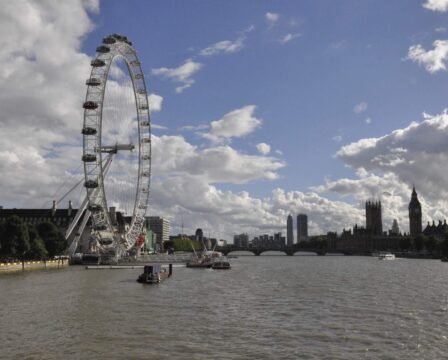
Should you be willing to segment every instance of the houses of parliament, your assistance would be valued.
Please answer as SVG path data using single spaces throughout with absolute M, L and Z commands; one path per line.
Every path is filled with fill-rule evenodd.
M 381 201 L 366 201 L 365 205 L 366 223 L 366 227 L 355 225 L 352 229 L 344 230 L 339 238 L 336 233 L 328 233 L 327 237 L 329 248 L 354 252 L 361 252 L 402 250 L 410 246 L 413 241 L 422 234 L 429 237 L 433 237 L 440 240 L 444 239 L 446 233 L 448 233 L 448 226 L 446 222 L 439 221 L 437 225 L 433 222 L 432 224 L 428 223 L 424 230 L 422 226 L 422 208 L 414 185 L 412 192 L 411 199 L 408 207 L 409 221 L 410 226 L 409 233 L 401 233 L 396 220 L 393 221 L 392 229 L 388 231 L 383 231 L 382 220 L 382 206 Z

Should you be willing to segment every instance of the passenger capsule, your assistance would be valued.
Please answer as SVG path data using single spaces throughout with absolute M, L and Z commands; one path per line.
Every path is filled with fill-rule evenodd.
M 95 162 L 97 158 L 96 155 L 92 154 L 87 154 L 82 156 L 82 161 L 85 162 Z
M 95 128 L 89 127 L 84 127 L 81 132 L 82 132 L 83 135 L 93 135 L 97 134 L 97 130 Z
M 93 180 L 87 180 L 86 182 L 85 180 L 84 186 L 87 188 L 97 188 L 98 186 L 98 182 Z
M 92 212 L 97 212 L 101 210 L 103 208 L 100 205 L 96 204 L 91 204 L 90 206 L 89 204 L 88 210 Z
M 143 79 L 143 75 L 142 74 L 138 74 L 134 76 L 134 79 L 138 80 Z
M 108 44 L 109 45 L 114 44 L 116 43 L 116 39 L 114 37 L 110 36 L 109 36 L 105 38 L 104 37 L 103 42 L 104 44 Z
M 148 137 L 144 137 L 146 138 L 142 138 L 141 141 L 143 143 L 150 143 L 151 141 L 152 140 Z
M 150 156 L 148 155 L 143 155 L 142 158 L 142 160 L 150 160 Z
M 83 108 L 89 110 L 93 110 L 98 108 L 98 104 L 96 102 L 90 101 L 86 101 L 85 103 L 84 101 Z
M 134 60 L 130 62 L 130 65 L 133 66 L 140 66 L 141 63 L 137 60 Z
M 138 94 L 145 95 L 146 93 L 145 89 L 138 89 L 137 92 Z
M 105 66 L 105 61 L 104 61 L 100 59 L 95 59 L 91 61 L 91 66 L 96 67 L 101 67 Z
M 85 109 L 90 110 L 95 110 L 98 106 L 98 104 L 96 102 L 92 101 L 87 101 L 81 106 Z
M 91 86 L 97 86 L 101 85 L 101 81 L 99 79 L 95 78 L 91 78 L 87 80 L 86 81 L 86 85 Z
M 110 48 L 108 46 L 102 45 L 100 47 L 99 45 L 96 49 L 97 52 L 100 53 L 105 54 L 103 53 L 108 53 L 110 52 Z
M 149 109 L 148 105 L 142 105 L 138 108 L 140 108 L 140 110 L 148 110 Z
M 149 126 L 150 124 L 150 122 L 148 121 L 141 121 L 140 124 L 142 126 Z

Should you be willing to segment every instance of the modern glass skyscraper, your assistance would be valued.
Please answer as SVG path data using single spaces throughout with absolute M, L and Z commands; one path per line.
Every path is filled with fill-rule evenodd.
M 307 215 L 305 214 L 298 214 L 297 217 L 297 240 L 298 242 L 302 241 L 306 241 L 308 238 L 308 234 Z
M 287 245 L 289 246 L 294 244 L 293 224 L 293 219 L 291 215 L 288 215 L 287 222 Z

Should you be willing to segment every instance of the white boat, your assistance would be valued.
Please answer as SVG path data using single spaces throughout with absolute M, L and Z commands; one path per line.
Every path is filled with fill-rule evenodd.
M 231 267 L 230 263 L 226 257 L 223 256 L 213 259 L 213 262 L 211 267 L 216 270 L 223 269 L 230 269 Z
M 380 260 L 393 260 L 395 259 L 395 255 L 391 253 L 379 253 L 378 258 Z

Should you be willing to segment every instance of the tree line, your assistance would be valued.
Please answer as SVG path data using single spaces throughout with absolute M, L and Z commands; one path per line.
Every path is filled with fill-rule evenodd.
M 52 258 L 56 255 L 62 255 L 67 246 L 67 242 L 64 236 L 57 226 L 51 222 L 44 222 L 34 225 L 25 223 L 19 216 L 12 215 L 0 223 L 0 258 L 6 260 L 18 259 L 19 260 L 32 260 Z

